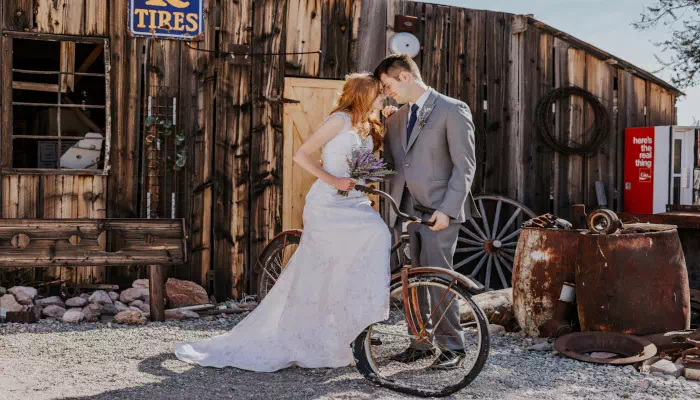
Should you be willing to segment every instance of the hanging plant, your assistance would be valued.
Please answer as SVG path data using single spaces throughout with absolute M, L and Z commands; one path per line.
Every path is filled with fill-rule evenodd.
M 146 128 L 150 128 L 151 127 L 158 122 L 158 118 L 155 116 L 152 115 L 147 117 L 144 124 Z
M 179 146 L 183 145 L 185 140 L 185 133 L 183 129 L 176 134 L 175 139 L 176 145 Z

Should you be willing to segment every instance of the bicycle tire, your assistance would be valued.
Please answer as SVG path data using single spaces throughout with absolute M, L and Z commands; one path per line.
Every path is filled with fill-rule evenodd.
M 353 354 L 356 362 L 356 367 L 363 376 L 372 382 L 380 386 L 399 392 L 420 397 L 444 397 L 455 393 L 469 385 L 479 374 L 483 369 L 488 357 L 490 344 L 487 318 L 479 306 L 474 302 L 470 293 L 461 283 L 452 284 L 452 288 L 468 301 L 474 313 L 475 319 L 479 323 L 480 345 L 479 352 L 473 366 L 459 383 L 432 390 L 412 387 L 383 377 L 373 366 L 374 364 L 371 353 L 370 336 L 371 326 L 364 330 L 355 340 L 352 345 Z M 409 284 L 420 282 L 440 283 L 447 288 L 451 282 L 438 276 L 417 276 L 409 278 Z M 390 286 L 390 293 L 401 287 L 401 282 L 397 281 Z
M 290 231 L 287 235 L 280 234 L 268 244 L 262 254 L 258 261 L 259 272 L 257 290 L 257 299 L 259 303 L 267 294 L 273 285 L 265 285 L 270 280 L 271 276 L 269 272 L 276 270 L 276 266 L 274 264 L 275 257 L 287 246 L 292 245 L 299 245 L 301 237 L 297 231 Z

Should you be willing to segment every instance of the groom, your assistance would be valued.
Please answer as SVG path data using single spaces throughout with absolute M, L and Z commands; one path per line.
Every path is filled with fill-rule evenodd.
M 397 172 L 388 183 L 390 193 L 400 205 L 400 211 L 413 216 L 424 216 L 414 208 L 421 206 L 435 210 L 429 218 L 436 223 L 430 228 L 422 224 L 417 230 L 422 240 L 420 265 L 452 269 L 454 255 L 461 223 L 472 216 L 479 216 L 470 191 L 476 167 L 474 127 L 470 110 L 464 102 L 443 95 L 430 88 L 423 82 L 417 64 L 407 55 L 391 55 L 383 60 L 374 71 L 374 76 L 381 80 L 386 95 L 404 105 L 387 119 L 383 154 L 387 162 Z M 442 352 L 432 366 L 438 369 L 450 369 L 459 367 L 465 357 L 463 332 L 461 327 L 458 307 L 455 302 L 447 311 L 443 306 L 437 310 L 436 315 L 446 314 L 435 330 L 435 339 Z M 428 344 L 413 342 L 410 347 L 396 357 L 396 361 L 409 362 L 434 355 L 436 350 Z M 428 314 L 443 294 L 440 290 L 430 289 L 421 294 L 420 303 L 424 321 L 429 321 Z M 392 211 L 389 224 L 398 232 L 402 231 L 396 216 Z

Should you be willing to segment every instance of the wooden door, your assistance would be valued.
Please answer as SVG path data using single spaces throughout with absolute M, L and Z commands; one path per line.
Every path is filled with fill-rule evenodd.
M 344 82 L 337 80 L 307 79 L 300 78 L 285 78 L 284 98 L 292 100 L 296 100 L 300 103 L 285 103 L 284 108 L 283 200 L 283 230 L 303 228 L 302 223 L 302 214 L 305 201 L 305 197 L 316 178 L 293 162 L 293 156 L 306 139 L 317 129 L 334 107 Z M 313 157 L 320 160 L 321 156 L 319 150 Z M 378 210 L 378 202 L 376 198 L 372 198 L 375 202 L 374 208 Z

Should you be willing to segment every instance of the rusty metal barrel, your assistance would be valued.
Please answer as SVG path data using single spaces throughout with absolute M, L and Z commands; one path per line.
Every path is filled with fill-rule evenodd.
M 513 310 L 516 318 L 522 330 L 529 336 L 540 336 L 539 327 L 546 322 L 554 317 L 555 311 L 564 283 L 573 283 L 575 276 L 575 267 L 578 256 L 578 239 L 583 235 L 580 231 L 536 228 L 522 228 L 517 247 L 512 278 L 513 292 Z
M 687 269 L 677 230 L 672 226 L 652 226 L 646 229 L 639 224 L 638 229 L 625 229 L 614 235 L 596 234 L 582 234 L 579 238 L 579 259 L 576 270 L 576 299 L 581 330 L 618 332 L 640 336 L 690 328 L 690 294 Z

